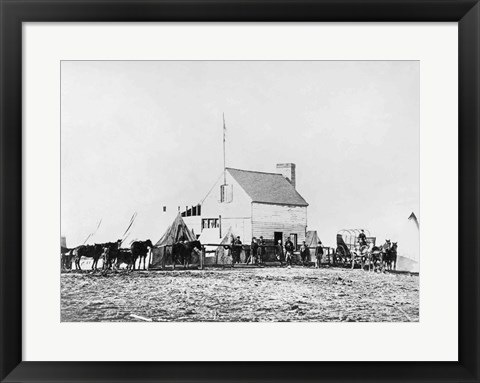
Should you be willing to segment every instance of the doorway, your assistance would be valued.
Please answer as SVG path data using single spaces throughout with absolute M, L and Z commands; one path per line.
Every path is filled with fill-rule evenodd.
M 274 244 L 277 245 L 279 240 L 281 241 L 282 246 L 283 248 L 283 233 L 281 232 L 274 232 Z

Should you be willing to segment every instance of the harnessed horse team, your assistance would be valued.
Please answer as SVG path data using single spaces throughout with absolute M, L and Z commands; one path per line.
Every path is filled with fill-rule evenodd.
M 143 270 L 147 269 L 146 261 L 148 256 L 154 247 L 151 240 L 141 241 L 135 241 L 131 243 L 130 248 L 121 248 L 122 240 L 115 242 L 109 242 L 101 244 L 87 245 L 82 245 L 72 249 L 61 248 L 61 266 L 62 270 L 67 270 L 72 268 L 72 262 L 77 269 L 82 271 L 80 261 L 82 257 L 93 259 L 91 270 L 98 270 L 98 261 L 101 257 L 103 262 L 102 270 L 120 269 L 121 264 L 126 264 L 126 269 L 134 271 L 137 260 L 139 259 L 138 268 L 140 270 L 143 262 Z M 172 245 L 172 259 L 174 270 L 177 263 L 182 264 L 186 270 L 191 262 L 193 251 L 197 254 L 201 254 L 201 245 L 199 241 L 189 241 L 181 240 Z
M 355 262 L 360 263 L 362 270 L 365 270 L 365 265 L 368 265 L 368 270 L 379 271 L 383 272 L 387 270 L 391 271 L 396 270 L 397 254 L 397 242 L 391 242 L 390 240 L 386 240 L 385 244 L 376 247 L 373 242 L 368 245 L 366 242 L 360 243 L 358 252 L 353 251 L 351 260 L 352 268 L 354 268 Z

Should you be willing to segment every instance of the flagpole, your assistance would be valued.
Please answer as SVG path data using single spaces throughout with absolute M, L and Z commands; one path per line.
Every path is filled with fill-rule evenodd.
M 223 153 L 224 171 L 224 185 L 226 185 L 226 169 L 225 144 L 225 135 L 226 129 L 224 113 L 223 114 Z

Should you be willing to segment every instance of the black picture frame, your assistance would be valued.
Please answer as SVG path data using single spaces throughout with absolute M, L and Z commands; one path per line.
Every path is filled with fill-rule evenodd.
M 0 0 L 1 24 L 1 118 L 0 141 L 1 148 L 0 209 L 1 220 L 0 235 L 0 319 L 0 378 L 2 382 L 71 381 L 81 382 L 132 381 L 140 382 L 163 381 L 236 381 L 240 382 L 281 381 L 413 381 L 479 382 L 479 367 L 479 297 L 479 243 L 478 239 L 479 195 L 480 39 L 480 5 L 475 0 L 297 0 L 141 0 L 101 1 L 83 0 Z M 449 362 L 207 362 L 22 362 L 22 87 L 22 22 L 80 22 L 223 21 L 314 21 L 377 22 L 389 21 L 434 22 L 447 21 L 458 22 L 459 53 L 459 249 L 459 362 Z M 443 335 L 438 334 L 440 343 Z M 439 235 L 438 241 L 445 240 Z

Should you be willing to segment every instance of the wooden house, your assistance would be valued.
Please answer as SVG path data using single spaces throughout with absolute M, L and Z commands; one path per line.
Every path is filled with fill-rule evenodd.
M 215 239 L 221 240 L 230 228 L 235 236 L 240 236 L 243 243 L 249 244 L 253 236 L 258 237 L 262 236 L 267 240 L 284 242 L 289 235 L 295 245 L 305 240 L 307 227 L 307 208 L 308 204 L 295 188 L 295 164 L 286 164 L 277 164 L 277 173 L 272 173 L 226 168 L 225 173 L 215 184 L 200 205 L 187 210 L 182 214 L 187 225 L 203 238 L 208 238 L 207 242 L 211 243 Z

